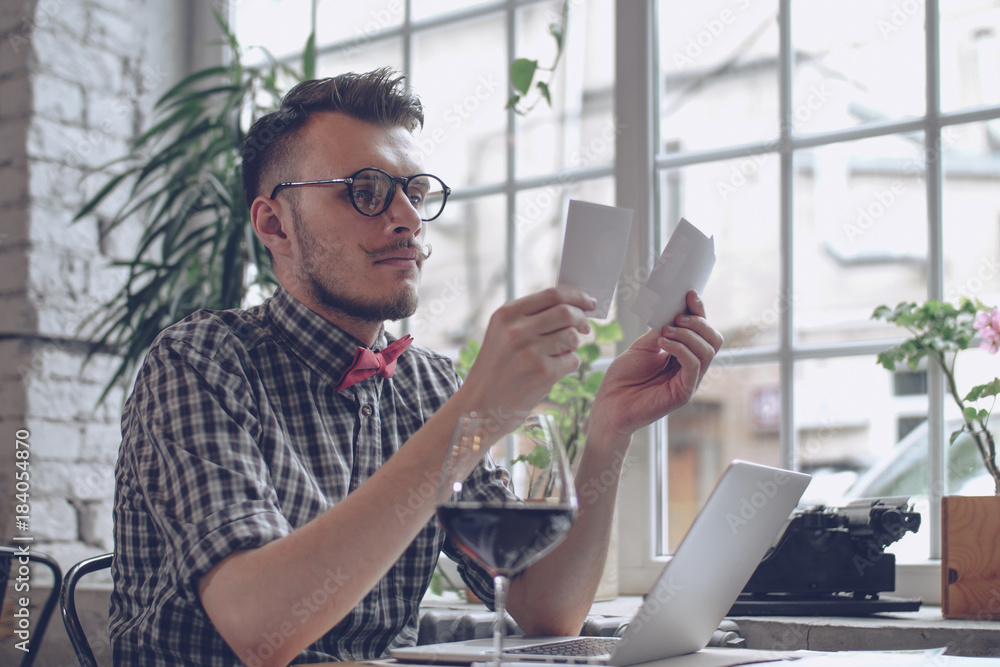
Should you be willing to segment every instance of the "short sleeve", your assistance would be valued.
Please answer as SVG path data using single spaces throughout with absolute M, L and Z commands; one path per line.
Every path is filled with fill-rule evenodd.
M 236 345 L 223 346 L 210 354 L 201 353 L 184 340 L 164 339 L 152 349 L 139 376 L 124 429 L 130 446 L 122 446 L 143 502 L 165 550 L 164 561 L 169 564 L 185 597 L 196 598 L 198 581 L 217 564 L 236 551 L 256 548 L 290 533 L 292 529 L 279 510 L 267 463 L 258 445 L 261 431 L 250 380 Z

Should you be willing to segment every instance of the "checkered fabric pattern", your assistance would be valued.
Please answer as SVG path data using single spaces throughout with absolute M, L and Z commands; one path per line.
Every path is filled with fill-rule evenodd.
M 263 658 L 283 636 L 263 637 L 257 655 L 237 656 L 215 630 L 198 599 L 198 582 L 210 569 L 235 551 L 256 548 L 286 535 L 323 513 L 368 479 L 457 389 L 460 381 L 449 359 L 414 344 L 399 359 L 395 373 L 389 380 L 376 375 L 338 393 L 332 388 L 354 356 L 357 342 L 280 289 L 266 304 L 246 310 L 202 311 L 165 330 L 154 343 L 139 374 L 122 419 L 123 439 L 116 468 L 114 589 L 110 611 L 114 664 L 233 666 Z M 394 566 L 345 619 L 295 659 L 296 663 L 383 658 L 391 647 L 416 641 L 418 605 L 430 581 L 441 548 L 458 561 L 466 582 L 489 605 L 493 599 L 490 576 L 447 543 L 436 518 L 428 523 Z M 332 565 L 311 596 L 292 609 L 283 628 L 292 633 L 314 607 L 336 592 L 342 574 Z M 503 495 L 498 476 L 481 467 L 476 474 L 484 498 Z M 430 480 L 412 491 L 408 502 L 433 502 L 433 485 Z M 383 332 L 374 348 L 381 349 L 389 342 Z M 407 520 L 407 508 L 400 506 L 399 521 Z

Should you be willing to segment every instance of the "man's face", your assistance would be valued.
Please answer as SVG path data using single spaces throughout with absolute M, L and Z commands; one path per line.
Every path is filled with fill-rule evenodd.
M 417 292 L 424 255 L 425 225 L 399 186 L 388 209 L 376 217 L 365 217 L 351 205 L 349 188 L 344 183 L 320 186 L 306 186 L 285 190 L 292 211 L 292 230 L 297 251 L 290 269 L 314 303 L 354 318 L 374 322 L 402 319 L 414 313 L 418 302 Z M 377 167 L 394 176 L 409 176 L 420 172 L 419 154 L 409 132 L 402 127 L 384 128 L 337 113 L 323 113 L 314 117 L 300 133 L 294 172 L 288 180 L 316 180 L 348 177 L 364 167 Z

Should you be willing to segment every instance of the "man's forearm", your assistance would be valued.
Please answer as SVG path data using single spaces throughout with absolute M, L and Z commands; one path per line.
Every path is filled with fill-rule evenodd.
M 601 442 L 601 447 L 589 436 L 576 476 L 576 487 L 580 506 L 578 516 L 565 540 L 550 553 L 529 568 L 512 582 L 507 607 L 525 633 L 532 635 L 578 635 L 593 602 L 607 555 L 623 456 L 628 442 Z M 598 488 L 589 482 L 594 479 L 602 480 Z
M 409 502 L 412 490 L 437 477 L 454 421 L 447 406 L 430 420 L 371 478 L 334 507 L 292 533 L 258 549 L 235 553 L 216 565 L 200 582 L 199 592 L 203 606 L 220 634 L 242 660 L 247 654 L 258 655 L 267 638 L 279 631 L 287 639 L 266 664 L 285 664 L 342 620 L 390 569 L 435 512 L 434 496 L 416 508 Z M 332 572 L 336 575 L 335 590 L 323 605 L 311 606 L 309 615 L 292 615 L 304 598 L 312 598 L 318 587 L 324 587 Z M 295 632 L 286 632 L 291 621 Z M 398 512 L 399 507 L 407 507 L 404 515 Z

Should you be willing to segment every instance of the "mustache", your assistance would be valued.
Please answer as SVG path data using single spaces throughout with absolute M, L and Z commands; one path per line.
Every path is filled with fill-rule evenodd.
M 367 254 L 377 260 L 396 251 L 404 249 L 412 249 L 416 250 L 418 263 L 421 264 L 431 256 L 433 249 L 430 243 L 422 245 L 409 239 L 402 239 L 389 245 L 377 250 L 366 250 Z

